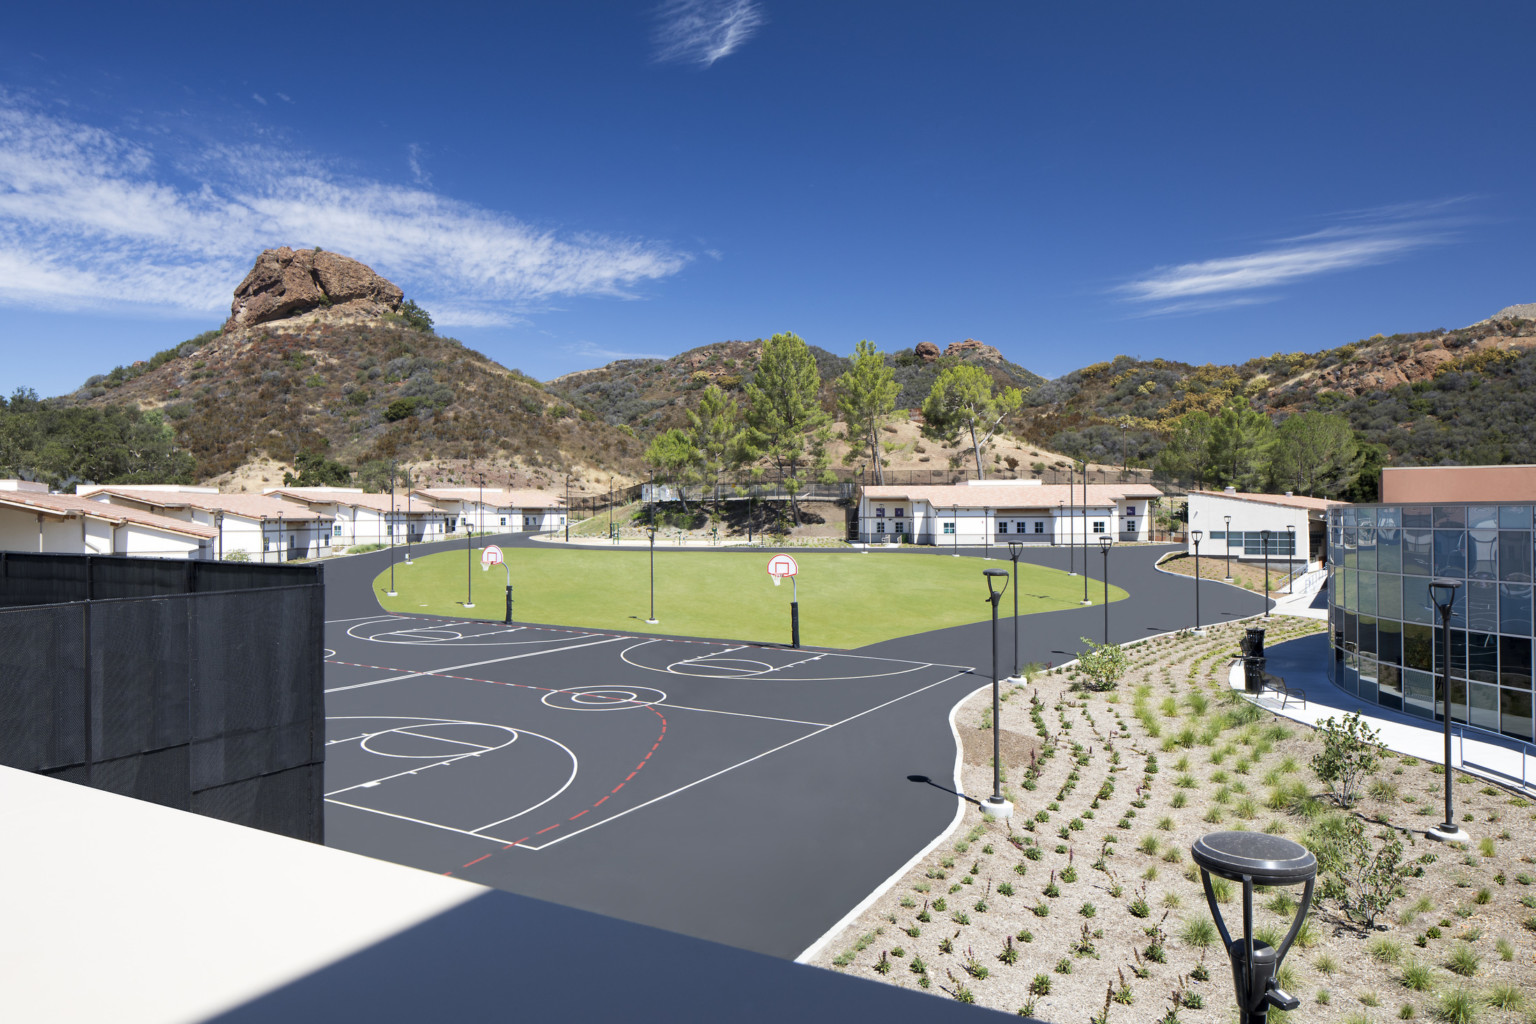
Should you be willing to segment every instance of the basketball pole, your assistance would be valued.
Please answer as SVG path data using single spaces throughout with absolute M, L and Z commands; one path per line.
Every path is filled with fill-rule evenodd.
M 791 576 L 792 584 L 792 598 L 791 609 L 792 631 L 792 648 L 800 649 L 800 642 L 797 576 Z

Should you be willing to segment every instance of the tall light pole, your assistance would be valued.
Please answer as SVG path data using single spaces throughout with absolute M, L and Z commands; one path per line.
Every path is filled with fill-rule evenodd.
M 569 473 L 566 476 L 566 487 L 565 530 L 565 540 L 568 544 L 570 538 L 569 534 L 571 513 L 570 490 L 571 477 Z
M 1199 564 L 1199 546 L 1204 534 L 1202 530 L 1197 529 L 1189 531 L 1193 541 L 1195 558 L 1194 570 L 1195 592 L 1195 635 L 1204 635 L 1200 625 L 1199 584 L 1200 579 Z
M 654 576 L 654 550 L 656 530 L 655 513 L 654 470 L 650 472 L 649 509 L 649 536 L 650 552 L 649 556 L 650 570 L 650 616 L 647 620 L 647 624 L 658 624 L 655 611 Z
M 1087 502 L 1088 498 L 1087 487 L 1087 463 L 1085 458 L 1082 463 L 1083 469 L 1083 528 L 1084 568 L 1083 572 L 1084 590 L 1082 605 L 1087 606 L 1092 605 L 1088 595 L 1088 585 L 1089 579 L 1087 567 L 1088 563 L 1088 513 Z
M 982 811 L 1000 819 L 1011 819 L 1013 806 L 1003 798 L 1000 786 L 1001 765 L 1000 750 L 1000 736 L 1001 730 L 998 664 L 998 608 L 1000 600 L 1008 585 L 1008 571 L 997 569 L 984 569 L 983 573 L 988 587 L 992 618 L 992 678 L 993 700 L 992 728 L 994 743 L 993 769 L 994 789 L 992 796 L 983 804 Z
M 1104 638 L 1103 643 L 1107 645 L 1109 641 L 1109 612 L 1107 556 L 1114 542 L 1113 536 L 1100 536 L 1099 543 L 1103 557 L 1103 579 L 1104 595 L 1103 599 L 1104 617 Z
M 1225 538 L 1225 553 L 1226 569 L 1225 582 L 1233 582 L 1233 577 L 1230 568 L 1230 560 L 1232 543 L 1231 524 L 1231 515 L 1224 516 L 1225 528 L 1224 536 Z
M 1287 525 L 1286 529 L 1288 533 L 1290 548 L 1288 558 L 1288 594 L 1294 594 L 1294 571 L 1296 528 L 1294 525 Z
M 610 489 L 608 496 L 610 537 L 613 538 L 613 520 L 614 492 L 613 487 L 614 479 L 613 475 L 610 475 Z
M 1459 581 L 1437 580 L 1430 584 L 1431 598 L 1440 614 L 1443 640 L 1441 666 L 1441 686 L 1443 697 L 1444 787 L 1445 821 L 1428 830 L 1426 838 L 1444 842 L 1468 842 L 1470 837 L 1455 823 L 1453 801 L 1451 726 L 1451 683 L 1450 670 L 1451 654 L 1450 623 L 1455 597 L 1461 585 Z
M 473 578 L 472 572 L 475 529 L 471 527 L 467 529 L 466 546 L 466 597 L 465 608 L 473 608 L 472 582 Z M 479 491 L 477 498 L 476 520 L 483 532 L 483 493 L 484 477 L 482 473 L 477 475 Z
M 1270 585 L 1269 566 L 1270 541 L 1271 531 L 1266 529 L 1261 531 L 1261 541 L 1263 546 L 1264 556 L 1265 589 L 1264 600 L 1265 605 L 1264 614 L 1266 619 L 1270 617 L 1269 600 Z
M 412 488 L 410 473 L 407 466 L 402 472 L 404 487 L 406 491 L 405 499 L 406 503 L 405 518 L 407 528 L 406 535 L 406 548 L 405 565 L 411 565 L 411 535 L 410 526 L 411 492 Z
M 959 557 L 958 552 L 958 503 L 952 507 L 952 513 L 954 524 L 952 549 L 953 557 Z
M 394 550 L 395 520 L 395 476 L 396 464 L 391 461 L 390 470 L 391 505 L 389 519 L 390 563 L 390 586 L 386 596 L 396 597 L 397 593 L 395 586 L 394 571 L 395 567 Z
M 1010 676 L 1017 676 L 1020 668 L 1018 633 L 1018 584 L 1017 580 L 1018 562 L 1023 546 L 1023 541 L 1009 540 L 1008 545 L 1013 566 L 1013 646 L 1012 671 Z

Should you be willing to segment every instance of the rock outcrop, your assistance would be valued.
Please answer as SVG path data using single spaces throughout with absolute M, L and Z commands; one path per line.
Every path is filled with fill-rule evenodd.
M 1003 357 L 999 351 L 993 347 L 972 339 L 968 339 L 961 342 L 951 343 L 945 350 L 944 355 L 975 358 L 988 362 L 999 363 L 1003 361 Z
M 940 357 L 940 351 L 937 345 L 932 342 L 926 341 L 918 343 L 915 347 L 915 352 L 916 356 L 926 362 L 931 362 Z
M 320 249 L 299 250 L 283 247 L 262 251 L 250 272 L 236 289 L 225 330 L 265 323 L 322 308 L 364 309 L 373 308 L 380 312 L 398 310 L 403 299 L 403 291 L 359 261 Z

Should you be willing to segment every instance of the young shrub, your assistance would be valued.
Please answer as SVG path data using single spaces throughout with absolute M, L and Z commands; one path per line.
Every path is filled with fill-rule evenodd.
M 1119 645 L 1099 643 L 1083 636 L 1082 640 L 1089 648 L 1079 656 L 1079 666 L 1091 681 L 1091 689 L 1102 691 L 1114 689 L 1129 667 L 1129 660 L 1123 648 Z
M 1311 765 L 1318 778 L 1329 786 L 1329 794 L 1340 808 L 1351 807 L 1358 797 L 1362 780 L 1375 769 L 1385 748 L 1379 739 L 1379 731 L 1369 728 L 1358 713 L 1346 713 L 1339 722 L 1331 716 L 1320 723 L 1319 734 L 1324 748 L 1312 758 Z

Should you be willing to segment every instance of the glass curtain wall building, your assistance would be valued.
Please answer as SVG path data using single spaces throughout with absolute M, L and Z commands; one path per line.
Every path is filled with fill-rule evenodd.
M 1341 506 L 1327 510 L 1333 681 L 1361 698 L 1431 720 L 1443 713 L 1435 698 L 1443 651 L 1439 617 L 1428 588 L 1435 578 L 1460 581 L 1451 619 L 1450 698 L 1452 721 L 1530 742 L 1533 738 L 1532 648 L 1533 644 L 1533 505 L 1502 503 L 1494 504 L 1374 505 Z

